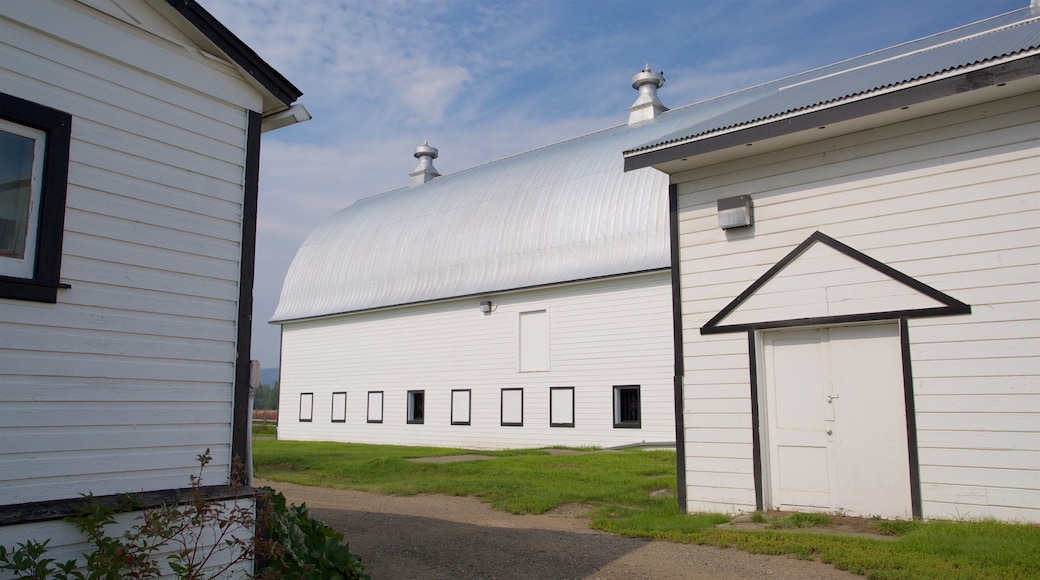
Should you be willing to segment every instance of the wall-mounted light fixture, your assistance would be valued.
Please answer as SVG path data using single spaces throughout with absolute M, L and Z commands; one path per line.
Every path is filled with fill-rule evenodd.
M 717 204 L 719 227 L 724 230 L 743 227 L 747 227 L 753 225 L 753 206 L 751 197 L 748 195 L 742 195 L 718 200 Z
M 486 313 L 490 313 L 492 310 L 492 303 L 490 300 L 480 301 L 480 308 L 481 312 Z

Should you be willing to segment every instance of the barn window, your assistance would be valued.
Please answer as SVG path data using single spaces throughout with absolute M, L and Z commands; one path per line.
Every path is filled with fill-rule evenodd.
M 301 393 L 300 399 L 299 420 L 301 422 L 311 422 L 313 415 L 313 393 Z
M 614 386 L 614 402 L 613 406 L 614 412 L 614 428 L 640 428 L 641 424 L 640 385 L 625 385 L 623 386 Z
M 346 412 L 347 392 L 334 392 L 332 395 L 332 413 L 331 422 L 335 423 L 339 422 L 340 423 L 346 422 Z
M 454 389 L 451 393 L 451 425 L 471 425 L 471 389 Z
M 368 391 L 367 412 L 367 423 L 383 423 L 383 407 L 384 391 Z
M 408 391 L 407 396 L 407 423 L 414 424 L 420 424 L 424 423 L 424 391 L 419 390 L 415 391 Z
M 574 387 L 550 387 L 550 427 L 574 427 L 575 404 Z
M 0 297 L 51 303 L 56 302 L 60 273 L 70 140 L 71 115 L 0 92 Z
M 503 388 L 501 391 L 501 426 L 523 426 L 523 388 Z

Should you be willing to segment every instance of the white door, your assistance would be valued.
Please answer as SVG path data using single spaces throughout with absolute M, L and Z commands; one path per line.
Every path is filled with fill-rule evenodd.
M 766 504 L 773 509 L 838 512 L 851 515 L 908 518 L 912 516 L 901 356 L 897 323 L 872 325 L 762 332 L 762 394 Z

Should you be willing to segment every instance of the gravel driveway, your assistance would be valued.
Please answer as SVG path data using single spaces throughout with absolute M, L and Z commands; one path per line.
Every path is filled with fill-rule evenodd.
M 431 495 L 400 497 L 259 481 L 257 485 L 268 485 L 283 493 L 294 504 L 306 503 L 313 515 L 344 534 L 353 552 L 359 554 L 373 579 L 566 579 L 571 578 L 616 579 L 688 578 L 693 579 L 738 579 L 767 577 L 781 579 L 849 579 L 858 577 L 824 564 L 780 556 L 752 555 L 738 550 L 626 538 L 588 529 L 588 521 L 579 517 L 580 507 L 563 508 L 547 514 L 519 516 L 496 511 L 474 498 Z

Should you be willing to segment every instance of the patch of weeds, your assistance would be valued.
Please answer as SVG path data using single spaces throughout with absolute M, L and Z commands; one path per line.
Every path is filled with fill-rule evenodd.
M 795 513 L 787 516 L 775 519 L 769 523 L 768 528 L 775 529 L 806 528 L 830 524 L 832 520 L 829 515 L 817 513 Z
M 753 523 L 766 523 L 766 518 L 764 514 L 759 511 L 754 511 L 750 516 L 750 521 Z
M 876 527 L 879 533 L 886 535 L 899 536 L 903 536 L 919 528 L 920 523 L 915 521 L 901 520 L 882 520 L 877 522 Z

